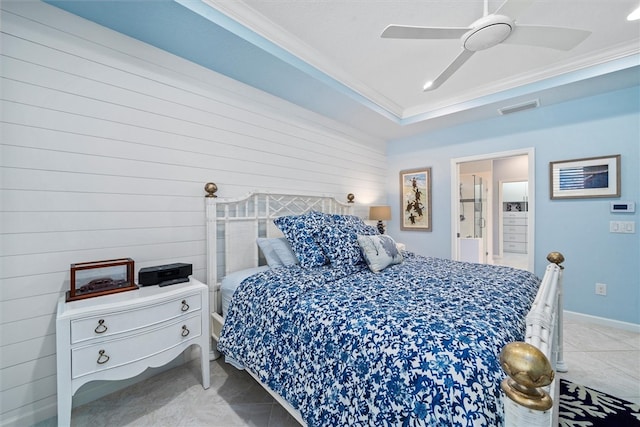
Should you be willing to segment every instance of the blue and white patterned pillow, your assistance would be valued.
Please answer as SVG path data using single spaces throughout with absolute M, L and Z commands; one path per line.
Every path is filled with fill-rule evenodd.
M 347 268 L 364 264 L 364 260 L 357 239 L 357 235 L 374 235 L 378 234 L 377 229 L 364 223 L 360 218 L 352 215 L 330 215 L 329 220 L 318 236 L 318 240 L 325 254 L 333 267 Z
M 283 216 L 275 219 L 274 224 L 283 232 L 302 267 L 318 267 L 326 264 L 328 260 L 323 251 L 315 236 L 319 235 L 328 220 L 328 216 L 320 212 L 312 211 L 302 215 Z
M 375 273 L 381 271 L 391 265 L 402 263 L 403 258 L 397 248 L 395 241 L 389 235 L 377 235 L 373 236 L 367 235 L 358 235 L 357 240 L 362 252 L 364 258 L 371 271 Z

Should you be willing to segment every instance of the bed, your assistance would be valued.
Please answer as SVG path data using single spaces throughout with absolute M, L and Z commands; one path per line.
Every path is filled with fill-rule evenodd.
M 391 237 L 382 235 L 352 214 L 354 205 L 325 197 L 256 193 L 240 199 L 220 199 L 210 190 L 206 202 L 207 219 L 208 275 L 211 297 L 214 356 L 219 349 L 229 363 L 246 370 L 276 398 L 302 425 L 316 426 L 363 425 L 553 425 L 554 407 L 536 407 L 541 399 L 553 402 L 554 390 L 553 371 L 563 359 L 558 345 L 561 268 L 558 261 L 550 263 L 542 281 L 527 271 L 506 267 L 476 264 L 426 257 L 398 249 Z

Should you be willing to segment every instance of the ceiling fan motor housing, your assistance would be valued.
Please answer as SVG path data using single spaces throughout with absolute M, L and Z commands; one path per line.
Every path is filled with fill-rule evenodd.
M 471 30 L 463 35 L 461 39 L 464 49 L 471 51 L 479 51 L 487 49 L 501 43 L 510 35 L 514 25 L 514 21 L 509 17 L 502 15 L 488 15 L 474 22 Z

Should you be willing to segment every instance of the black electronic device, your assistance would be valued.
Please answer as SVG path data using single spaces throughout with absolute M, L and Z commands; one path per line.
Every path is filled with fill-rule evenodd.
M 139 284 L 143 286 L 156 285 L 165 286 L 189 281 L 188 276 L 192 274 L 192 264 L 180 263 L 171 264 L 142 268 L 139 272 L 138 278 Z

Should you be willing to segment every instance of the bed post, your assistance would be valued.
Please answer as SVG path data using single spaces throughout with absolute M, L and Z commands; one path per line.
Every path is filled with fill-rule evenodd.
M 560 252 L 552 252 L 546 257 L 550 263 L 546 268 L 538 293 L 526 318 L 525 342 L 517 342 L 506 344 L 500 355 L 500 363 L 508 377 L 502 382 L 501 387 L 507 397 L 504 401 L 505 427 L 546 426 L 557 426 L 558 398 L 558 381 L 554 381 L 555 374 L 554 369 L 565 372 L 567 368 L 563 360 L 562 331 L 563 327 L 562 320 L 562 275 L 564 267 L 560 265 L 565 260 Z
M 561 273 L 558 278 L 557 293 L 557 321 L 556 326 L 557 330 L 555 336 L 557 340 L 556 345 L 557 353 L 555 363 L 555 370 L 558 372 L 568 372 L 568 367 L 564 361 L 563 334 L 563 282 L 562 284 L 563 276 Z M 564 262 L 564 256 L 558 252 L 551 252 L 547 257 L 548 261 L 557 265 L 562 270 L 564 270 L 564 266 L 560 265 Z
M 217 214 L 215 193 L 218 189 L 216 183 L 208 182 L 204 188 L 207 193 L 205 196 L 206 234 L 206 251 L 207 257 L 206 261 L 207 269 L 207 284 L 209 288 L 209 306 L 211 312 L 218 312 L 219 286 L 217 282 L 217 235 L 216 218 Z M 210 337 L 210 348 L 209 357 L 211 361 L 221 357 Z M 210 329 L 213 332 L 213 321 Z

